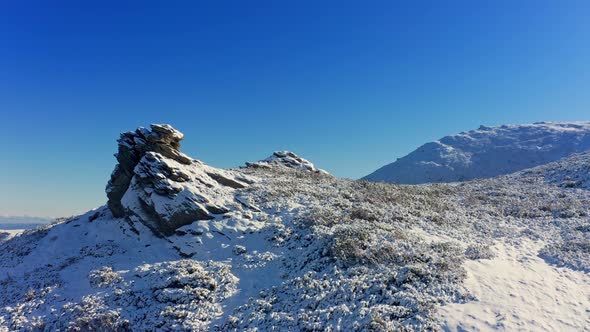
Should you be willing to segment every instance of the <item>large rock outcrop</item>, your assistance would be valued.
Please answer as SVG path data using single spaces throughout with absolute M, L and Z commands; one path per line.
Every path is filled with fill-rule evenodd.
M 211 167 L 180 152 L 180 142 L 183 138 L 183 134 L 169 125 L 151 125 L 151 130 L 141 127 L 135 131 L 123 133 L 118 141 L 118 153 L 115 155 L 118 161 L 106 189 L 108 200 L 108 206 L 114 216 L 142 222 L 159 235 L 171 235 L 177 228 L 199 220 L 212 219 L 233 209 L 239 209 L 243 207 L 234 197 L 235 189 L 245 188 L 252 180 L 240 174 Z

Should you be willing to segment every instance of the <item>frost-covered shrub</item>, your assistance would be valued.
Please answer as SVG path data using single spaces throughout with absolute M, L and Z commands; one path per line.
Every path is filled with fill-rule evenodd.
M 147 331 L 155 326 L 162 330 L 169 330 L 176 326 L 182 327 L 187 330 L 200 330 L 214 317 L 221 313 L 220 301 L 234 293 L 237 280 L 231 273 L 227 265 L 213 262 L 204 263 L 191 260 L 180 260 L 169 262 L 143 265 L 135 269 L 132 277 L 125 277 L 124 286 L 116 285 L 118 291 L 104 300 L 113 308 L 121 307 L 126 309 L 121 314 L 132 323 L 134 330 Z
M 35 312 L 44 306 L 55 290 L 62 286 L 62 281 L 59 275 L 59 267 L 44 267 L 36 269 L 17 278 L 8 275 L 7 278 L 0 280 L 0 318 L 1 326 L 7 327 L 11 331 L 27 330 L 27 327 L 33 330 L 38 330 L 45 325 L 42 318 L 34 315 Z M 16 306 L 12 303 L 20 303 Z
M 570 228 L 562 232 L 562 239 L 556 242 L 552 242 L 545 246 L 540 252 L 540 256 L 550 262 L 561 266 L 565 266 L 584 271 L 590 271 L 590 224 L 586 224 Z
M 344 222 L 345 218 L 342 212 L 336 209 L 322 208 L 317 207 L 312 209 L 301 218 L 303 225 L 307 227 L 316 226 L 320 226 L 331 227 L 340 224 Z
M 359 266 L 343 269 L 334 266 L 328 267 L 322 272 L 311 271 L 289 280 L 280 287 L 272 288 L 265 296 L 251 301 L 236 310 L 218 330 L 223 331 L 253 330 L 257 327 L 267 330 L 331 331 L 344 329 L 348 331 L 387 330 L 391 328 L 398 330 L 429 330 L 437 326 L 434 316 L 437 305 L 444 301 L 460 301 L 464 299 L 456 284 L 465 276 L 459 264 L 454 267 L 458 274 L 441 271 L 433 266 L 414 265 L 402 268 L 391 266 L 370 267 Z
M 371 235 L 368 228 L 357 223 L 350 225 L 337 225 L 334 230 L 333 241 L 330 250 L 334 257 L 346 265 L 351 265 L 364 262 L 368 258 L 366 253 L 371 239 Z
M 66 324 L 58 321 L 57 326 L 66 331 L 78 332 L 91 331 L 97 331 L 101 332 L 114 331 L 127 332 L 133 331 L 128 320 L 122 319 L 119 310 L 111 309 L 105 304 L 101 298 L 92 296 L 88 296 L 83 299 L 82 303 L 78 304 L 68 304 L 63 308 L 72 316 L 72 320 Z
M 383 218 L 383 214 L 381 210 L 368 206 L 361 205 L 353 208 L 349 213 L 348 217 L 353 220 L 377 221 Z
M 329 248 L 332 256 L 345 266 L 349 266 L 357 264 L 367 264 L 371 265 L 380 264 L 405 264 L 411 261 L 407 258 L 414 254 L 414 249 L 420 247 L 421 245 L 416 238 L 409 238 L 407 233 L 400 229 L 381 229 L 379 225 L 367 222 L 359 221 L 349 224 L 345 224 L 334 227 L 331 243 Z
M 465 256 L 469 259 L 473 260 L 486 259 L 491 259 L 495 257 L 495 255 L 489 243 L 482 243 L 478 242 L 469 244 L 465 250 Z
M 109 286 L 114 284 L 123 280 L 120 274 L 114 271 L 113 271 L 112 267 L 106 267 L 106 266 L 99 269 L 93 270 L 89 273 L 88 278 L 92 286 L 100 288 Z
M 531 219 L 548 217 L 561 218 L 587 217 L 590 206 L 590 197 L 577 192 L 573 192 L 550 187 L 538 182 L 530 183 L 518 181 L 510 178 L 502 177 L 497 179 L 480 180 L 458 186 L 464 191 L 463 195 L 467 198 L 463 201 L 470 209 L 478 207 L 489 214 L 503 217 L 507 216 L 526 219 Z
M 34 327 L 41 330 L 84 331 L 146 331 L 161 330 L 166 331 L 177 330 L 196 331 L 204 329 L 211 320 L 222 312 L 221 301 L 235 293 L 237 280 L 231 273 L 227 265 L 214 262 L 200 262 L 189 260 L 179 260 L 152 264 L 145 264 L 125 273 L 115 271 L 110 267 L 104 267 L 90 271 L 88 277 L 91 285 L 98 288 L 96 292 L 82 297 L 81 301 L 67 303 L 40 320 L 34 321 L 31 315 L 45 303 L 53 291 L 60 287 L 58 274 L 53 271 L 38 271 L 28 288 L 18 293 L 17 283 L 11 282 L 2 285 L 5 292 L 12 292 L 12 297 L 21 296 L 23 305 L 13 308 L 4 306 L 8 303 L 0 303 L 0 318 L 13 330 L 23 330 Z M 42 288 L 44 284 L 38 284 L 42 279 L 47 285 Z M 52 273 L 53 279 L 43 274 Z M 5 299 L 8 294 L 4 293 L 0 299 Z

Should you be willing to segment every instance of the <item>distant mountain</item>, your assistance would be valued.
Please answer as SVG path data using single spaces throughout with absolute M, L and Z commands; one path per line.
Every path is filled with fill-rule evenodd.
M 463 181 L 479 178 L 487 178 L 510 173 L 555 161 L 569 155 L 590 149 L 590 122 L 542 122 L 533 124 L 515 125 L 505 125 L 498 127 L 490 127 L 482 126 L 478 129 L 445 137 L 422 146 L 408 155 L 379 169 L 363 179 L 367 180 L 407 184 L 417 184 L 435 182 L 448 182 Z
M 51 222 L 54 220 L 51 218 L 40 217 L 20 216 L 0 216 L 0 229 L 25 229 L 34 228 Z

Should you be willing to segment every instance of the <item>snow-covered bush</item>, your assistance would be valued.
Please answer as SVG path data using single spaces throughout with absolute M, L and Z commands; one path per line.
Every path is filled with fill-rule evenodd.
M 123 279 L 119 273 L 115 271 L 113 271 L 112 267 L 103 267 L 98 269 L 94 270 L 89 273 L 88 277 L 90 284 L 94 287 L 101 288 L 109 286 L 119 282 L 123 280 Z
M 541 257 L 542 257 L 550 262 L 561 266 L 565 266 L 584 271 L 590 271 L 590 224 L 587 223 L 573 227 L 569 227 L 565 230 L 561 232 L 561 240 L 556 242 L 552 242 L 543 248 L 540 253 Z
M 473 243 L 467 246 L 465 252 L 465 256 L 470 259 L 474 260 L 485 259 L 490 259 L 496 257 L 489 243 L 477 243 Z

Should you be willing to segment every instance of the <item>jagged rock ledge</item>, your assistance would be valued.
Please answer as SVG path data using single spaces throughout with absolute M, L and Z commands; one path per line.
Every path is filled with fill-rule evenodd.
M 207 220 L 235 209 L 243 209 L 244 205 L 235 199 L 235 190 L 246 187 L 255 180 L 239 173 L 211 167 L 180 152 L 180 142 L 184 136 L 181 132 L 168 125 L 152 124 L 151 130 L 141 127 L 134 131 L 123 133 L 118 141 L 118 152 L 115 156 L 118 162 L 106 187 L 109 208 L 114 216 L 144 223 L 157 234 L 166 236 L 174 233 L 175 229 L 198 220 Z

